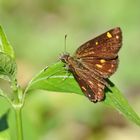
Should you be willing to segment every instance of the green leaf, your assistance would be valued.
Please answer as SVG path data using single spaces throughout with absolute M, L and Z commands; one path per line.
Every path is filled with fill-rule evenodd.
M 82 95 L 84 95 L 81 90 L 77 83 L 74 79 L 72 75 L 68 76 L 68 74 L 63 66 L 64 66 L 64 64 L 60 62 L 57 63 L 43 70 L 36 76 L 31 81 L 25 91 L 25 92 L 29 92 L 31 90 L 40 89 L 44 90 L 61 92 L 74 93 Z M 129 104 L 125 97 L 123 95 L 112 82 L 108 80 L 108 82 L 110 86 L 107 88 L 105 90 L 106 97 L 104 101 L 101 102 L 113 107 L 123 114 L 124 116 L 132 121 L 138 125 L 140 125 L 140 119 L 139 117 L 132 108 Z
M 0 27 L 0 52 L 2 52 L 12 57 L 13 58 L 15 58 L 15 56 L 13 48 L 8 41 L 6 36 L 1 26 Z
M 10 136 L 9 132 L 10 134 L 9 130 L 5 130 L 5 131 L 0 132 L 0 140 L 11 140 Z
M 0 90 L 0 96 L 3 96 L 4 94 L 1 88 Z
M 57 63 L 51 66 L 44 69 L 36 76 L 31 80 L 29 84 L 25 90 L 25 92 L 29 92 L 30 90 L 39 89 L 47 90 L 52 91 L 64 92 L 68 92 L 75 93 L 75 91 L 79 93 L 80 94 L 82 94 L 80 89 L 77 83 L 73 78 L 73 76 L 69 75 L 68 77 L 69 73 L 67 73 L 64 67 L 63 68 L 64 64 L 60 62 L 58 63 Z M 70 88 L 71 87 L 73 88 Z
M 15 79 L 17 70 L 16 71 L 17 67 L 16 64 L 14 59 L 13 59 L 9 56 L 1 52 L 0 53 L 0 78 L 5 79 L 3 80 L 13 81 Z
M 116 109 L 121 113 L 127 118 L 132 121 L 138 125 L 140 125 L 140 118 L 137 114 L 129 104 L 127 100 L 115 85 L 109 80 L 108 81 L 110 85 L 110 87 L 106 88 L 105 92 L 106 96 L 106 100 L 105 98 L 104 103 L 110 106 L 111 106 Z

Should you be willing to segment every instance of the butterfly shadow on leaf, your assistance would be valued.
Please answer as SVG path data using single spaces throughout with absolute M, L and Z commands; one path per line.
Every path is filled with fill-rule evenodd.
M 104 91 L 106 92 L 104 93 L 113 93 L 113 91 L 109 88 L 111 88 L 115 87 L 114 83 L 113 83 L 108 79 L 106 79 L 106 81 L 108 85 L 108 87 L 105 87 Z

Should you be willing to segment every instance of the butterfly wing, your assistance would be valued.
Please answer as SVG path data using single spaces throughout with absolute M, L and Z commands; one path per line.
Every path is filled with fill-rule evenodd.
M 75 53 L 76 58 L 93 57 L 98 58 L 111 59 L 116 57 L 119 50 L 122 44 L 122 33 L 120 28 L 118 27 L 115 28 L 110 30 L 91 40 L 90 40 L 82 45 L 77 49 L 76 54 Z
M 121 46 L 122 42 L 122 37 L 121 30 L 119 27 L 112 29 L 105 33 L 89 41 L 82 45 L 78 48 L 74 57 L 70 57 L 69 55 L 64 55 L 61 57 L 61 61 L 67 64 L 68 68 L 68 70 L 72 73 L 79 85 L 81 89 L 90 100 L 94 102 L 100 101 L 104 99 L 104 90 L 105 86 L 107 86 L 106 78 L 107 78 L 112 74 L 114 73 L 117 68 L 118 64 L 118 52 Z
M 118 66 L 118 57 L 117 57 L 113 59 L 101 59 L 91 58 L 93 57 L 89 58 L 85 57 L 87 58 L 82 58 L 81 60 L 81 64 L 92 73 L 94 73 L 98 76 L 103 78 L 107 78 L 113 74 L 116 70 Z
M 100 101 L 104 99 L 104 91 L 105 85 L 101 82 L 99 80 L 95 79 L 93 75 L 91 77 L 91 75 L 88 71 L 84 70 L 79 69 L 81 68 L 75 68 L 77 69 L 73 69 L 72 73 L 74 77 L 78 83 L 81 89 L 86 96 L 93 102 L 95 102 Z
M 104 78 L 107 78 L 113 74 L 116 70 L 118 66 L 118 52 L 121 46 L 122 42 L 122 35 L 121 30 L 118 26 L 117 28 L 112 29 L 101 35 L 89 41 L 82 45 L 77 49 L 75 57 L 76 57 L 78 61 L 79 58 L 81 64 L 90 71 L 95 73 L 97 75 Z

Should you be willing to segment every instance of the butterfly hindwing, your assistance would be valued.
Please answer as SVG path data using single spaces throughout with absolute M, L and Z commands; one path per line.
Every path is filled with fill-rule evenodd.
M 97 59 L 90 57 L 92 58 L 84 57 L 86 58 L 82 58 L 81 61 L 82 65 L 86 68 L 92 73 L 92 72 L 96 74 L 101 77 L 106 78 L 107 78 L 113 74 L 116 70 L 118 66 L 118 57 L 117 57 L 113 59 L 108 59 L 110 60 L 106 59 Z
M 94 75 L 91 75 L 88 71 L 79 69 L 78 67 L 77 69 L 76 69 L 72 72 L 74 77 L 78 83 L 81 89 L 89 99 L 93 102 L 95 102 L 100 101 L 104 99 L 104 91 L 105 85 L 99 80 L 95 79 Z

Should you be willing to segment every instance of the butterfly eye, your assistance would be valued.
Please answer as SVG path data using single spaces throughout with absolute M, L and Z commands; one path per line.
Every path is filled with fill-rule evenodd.
M 65 63 L 67 63 L 68 62 L 69 54 L 65 54 L 60 56 L 60 60 Z

